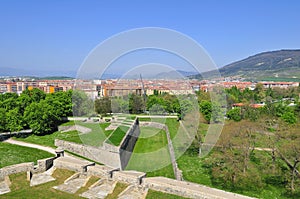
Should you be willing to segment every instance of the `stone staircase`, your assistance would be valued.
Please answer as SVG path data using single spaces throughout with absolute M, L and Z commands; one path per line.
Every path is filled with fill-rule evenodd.
M 30 180 L 30 186 L 34 186 L 46 183 L 52 181 L 53 181 L 56 179 L 52 177 L 53 171 L 54 171 L 54 167 L 53 167 L 48 170 L 42 173 L 39 173 L 33 174 Z
M 81 187 L 85 186 L 88 181 L 90 177 L 84 174 L 80 173 L 76 173 L 70 177 L 66 180 L 65 180 L 64 184 L 62 184 L 58 186 L 54 186 L 53 188 L 61 191 L 73 194 L 77 192 Z
M 145 199 L 147 195 L 148 191 L 149 190 L 138 186 L 131 185 L 129 186 L 122 192 L 118 195 L 118 199 Z
M 110 180 L 104 179 L 102 179 L 98 181 L 91 186 L 88 191 L 85 192 L 80 195 L 82 197 L 92 199 L 103 199 L 109 194 L 113 193 L 115 187 L 117 183 L 117 181 Z

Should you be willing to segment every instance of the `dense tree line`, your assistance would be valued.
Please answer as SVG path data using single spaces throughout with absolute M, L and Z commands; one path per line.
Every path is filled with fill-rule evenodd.
M 106 97 L 99 99 L 95 100 L 95 109 L 97 113 L 103 115 L 107 115 L 111 113 L 123 113 L 138 114 L 148 112 L 155 115 L 156 114 L 160 115 L 169 114 L 178 114 L 182 118 L 188 112 L 193 109 L 195 105 L 194 101 L 194 96 L 185 95 L 171 95 L 167 93 L 160 94 L 156 93 L 153 95 L 146 96 L 148 97 L 132 94 L 127 96 L 119 97 Z
M 0 131 L 3 132 L 7 131 L 12 132 L 19 131 L 23 129 L 32 129 L 34 134 L 43 134 L 53 132 L 62 121 L 64 117 L 71 116 L 72 114 L 72 96 L 73 92 L 71 90 L 66 92 L 58 92 L 50 94 L 46 94 L 42 91 L 36 88 L 30 90 L 26 90 L 20 94 L 20 96 L 14 93 L 7 93 L 0 95 L 0 118 L 1 123 L 0 127 Z

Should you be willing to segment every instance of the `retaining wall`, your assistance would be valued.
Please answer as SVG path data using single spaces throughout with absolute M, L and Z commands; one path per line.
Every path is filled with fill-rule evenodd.
M 189 198 L 202 199 L 236 199 L 251 199 L 251 197 L 241 195 L 213 188 L 208 187 L 203 185 L 193 183 L 171 179 L 163 177 L 152 177 L 150 178 L 145 178 L 144 177 L 142 186 L 146 188 L 152 189 L 158 191 L 176 195 Z
M 25 172 L 30 171 L 34 169 L 34 164 L 33 162 L 29 162 L 27 163 L 23 163 L 9 166 L 1 168 L 0 171 L 0 181 L 4 180 L 5 178 L 5 176 L 18 173 L 23 172 Z
M 134 171 L 114 171 L 112 174 L 112 179 L 114 180 L 123 182 L 135 185 L 140 185 L 142 183 L 142 179 L 146 176 L 146 173 L 142 172 Z
M 119 153 L 117 152 L 106 150 L 104 148 L 100 147 L 94 147 L 75 143 L 62 140 L 55 139 L 55 146 L 59 147 L 63 149 L 77 154 L 87 158 L 104 164 L 114 168 L 119 168 L 121 167 Z
M 43 172 L 47 170 L 53 166 L 53 163 L 56 158 L 57 157 L 51 157 L 53 158 L 48 158 L 42 159 L 37 161 L 37 166 L 35 167 L 34 172 L 38 173 L 39 172 Z
M 123 139 L 120 145 L 119 151 L 120 155 L 121 167 L 122 170 L 125 169 L 129 161 L 135 145 L 137 141 L 140 134 L 139 122 L 137 118 L 134 123 L 127 132 L 126 136 Z

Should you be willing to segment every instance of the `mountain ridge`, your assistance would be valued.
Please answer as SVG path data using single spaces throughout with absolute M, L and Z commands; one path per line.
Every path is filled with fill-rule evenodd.
M 233 62 L 222 67 L 218 70 L 211 71 L 205 72 L 203 76 L 210 77 L 217 77 L 219 73 L 222 77 L 235 76 L 240 76 L 247 79 L 256 80 L 260 80 L 274 78 L 300 78 L 300 49 L 281 49 L 283 50 L 278 50 L 262 52 L 237 61 Z M 201 75 L 197 75 L 193 77 L 201 79 Z

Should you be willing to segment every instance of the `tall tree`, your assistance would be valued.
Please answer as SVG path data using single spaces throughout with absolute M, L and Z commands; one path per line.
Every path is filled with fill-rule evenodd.
M 24 121 L 22 115 L 19 110 L 19 108 L 15 108 L 7 112 L 6 117 L 7 125 L 7 129 L 11 132 L 16 132 L 22 130 L 24 125 Z
M 31 106 L 26 107 L 24 114 L 24 118 L 26 122 L 27 122 L 29 126 L 35 134 L 45 134 L 50 133 L 57 129 L 57 127 L 61 119 L 56 113 L 55 107 L 52 106 L 48 104 L 46 100 L 43 100 L 39 102 L 34 102 L 29 105 Z

